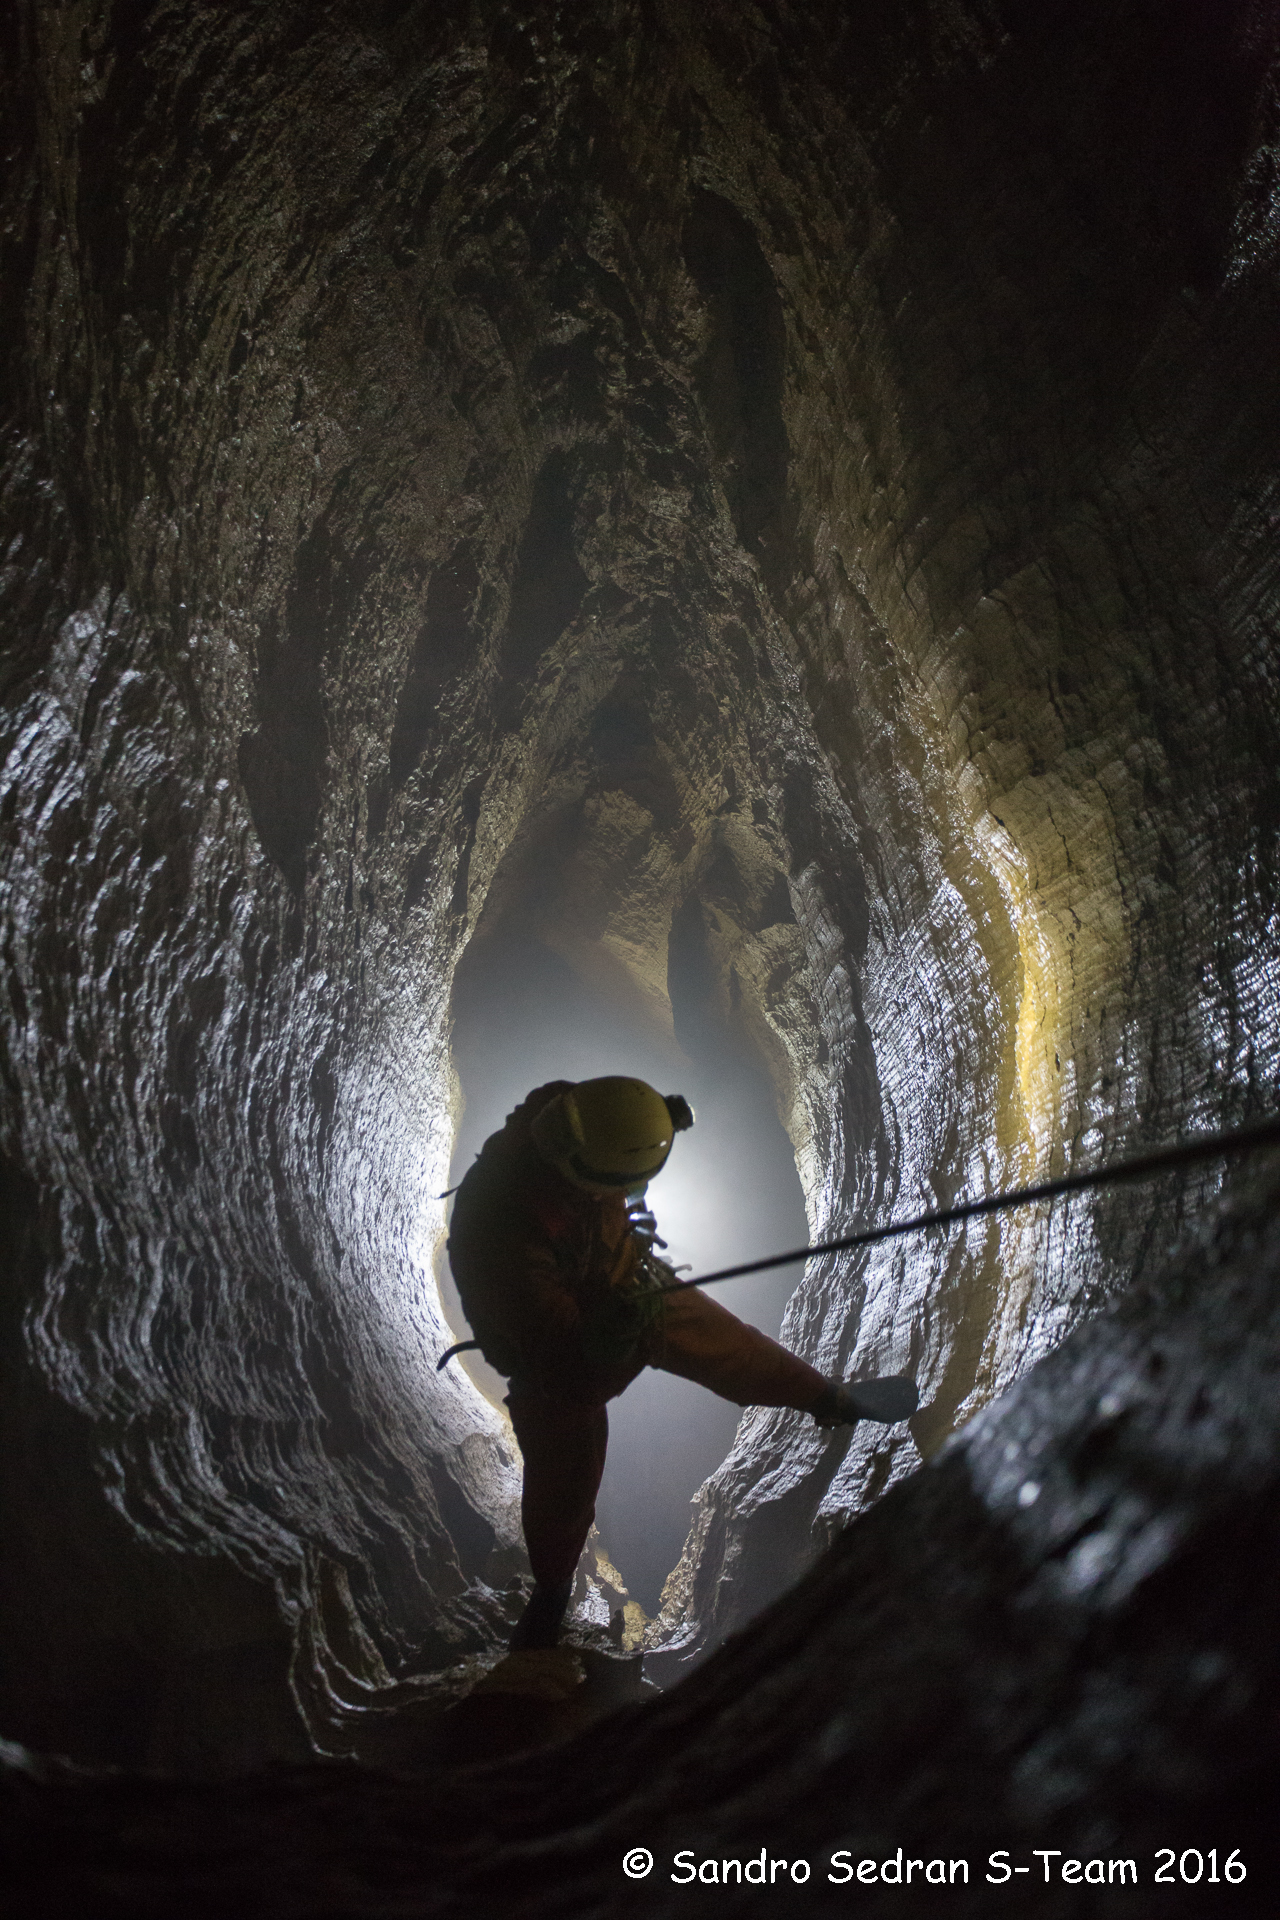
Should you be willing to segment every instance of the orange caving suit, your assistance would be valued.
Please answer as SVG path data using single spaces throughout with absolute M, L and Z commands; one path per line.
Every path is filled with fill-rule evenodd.
M 574 1084 L 560 1080 L 535 1089 L 488 1141 L 458 1190 L 447 1248 L 464 1309 L 487 1360 L 511 1381 L 507 1403 L 524 1460 L 522 1520 L 534 1577 L 546 1587 L 571 1579 L 593 1520 L 608 1438 L 607 1406 L 648 1364 L 695 1381 L 731 1402 L 812 1410 L 829 1390 L 823 1375 L 695 1289 L 664 1296 L 655 1292 L 642 1264 L 644 1245 L 633 1232 L 622 1193 L 599 1197 L 574 1186 L 540 1156 L 529 1135 L 531 1121 L 551 1099 Z

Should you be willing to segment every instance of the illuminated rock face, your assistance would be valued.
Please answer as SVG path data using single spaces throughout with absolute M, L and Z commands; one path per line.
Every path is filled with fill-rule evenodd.
M 1280 1422 L 1280 1226 L 1275 1158 L 1171 1266 L 1071 1336 L 940 1455 L 857 1521 L 785 1599 L 678 1688 L 546 1753 L 478 1771 L 439 1768 L 426 1780 L 371 1768 L 297 1769 L 220 1783 L 66 1776 L 0 1755 L 6 1885 L 31 1888 L 47 1910 L 148 1916 L 278 1911 L 282 1886 L 295 1913 L 329 1914 L 337 1880 L 350 1910 L 432 1916 L 468 1911 L 566 1915 L 627 1909 L 652 1916 L 686 1912 L 691 1875 L 715 1884 L 718 1911 L 758 1913 L 762 1855 L 783 1903 L 790 1885 L 804 1884 L 804 1912 L 935 1915 L 938 1859 L 946 1862 L 947 1910 L 975 1920 L 999 1905 L 1024 1920 L 1091 1914 L 1099 1871 L 1118 1913 L 1169 1912 L 1189 1919 L 1238 1900 L 1241 1913 L 1268 1912 L 1274 1877 Z
M 712 1004 L 749 1034 L 770 1068 L 818 1236 L 866 1215 L 977 1192 L 1267 1107 L 1276 1074 L 1275 163 L 1263 12 L 975 5 L 576 9 L 552 31 L 537 9 L 224 7 L 24 15 L 5 66 L 24 160 L 10 170 L 3 284 L 13 400 L 5 458 L 5 1126 L 29 1343 L 6 1418 L 34 1464 L 67 1458 L 70 1547 L 54 1555 L 21 1489 L 11 1524 L 58 1588 L 101 1567 L 114 1647 L 139 1645 L 130 1711 L 154 1727 L 191 1659 L 251 1646 L 271 1695 L 286 1659 L 258 1583 L 274 1580 L 296 1648 L 292 1680 L 315 1737 L 334 1751 L 391 1669 L 440 1667 L 499 1634 L 520 1559 L 510 1436 L 462 1375 L 433 1372 L 448 1337 L 431 1272 L 455 1115 L 448 1048 L 453 968 L 518 919 L 575 973 L 669 1038 L 672 940 L 699 953 Z M 1181 1187 L 810 1269 L 787 1311 L 785 1338 L 828 1371 L 913 1369 L 929 1403 L 912 1432 L 925 1452 L 1171 1243 L 1189 1197 Z M 825 1440 L 793 1416 L 754 1413 L 704 1495 L 657 1634 L 672 1666 L 785 1588 L 832 1530 L 917 1463 L 916 1444 Z M 9 1602 L 15 1643 L 121 1674 L 73 1603 L 52 1618 L 34 1574 Z M 65 1746 L 76 1728 L 24 1693 L 22 1737 Z M 172 1562 L 138 1541 L 220 1559 Z M 162 1730 L 135 1757 L 173 1758 Z

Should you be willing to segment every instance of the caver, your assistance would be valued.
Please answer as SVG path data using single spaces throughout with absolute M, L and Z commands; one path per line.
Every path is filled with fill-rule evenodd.
M 485 1359 L 509 1379 L 508 1407 L 524 1461 L 522 1520 L 536 1588 L 512 1636 L 513 1649 L 555 1645 L 578 1561 L 593 1519 L 609 1438 L 606 1406 L 648 1365 L 688 1378 L 735 1404 L 794 1407 L 828 1427 L 865 1418 L 888 1422 L 904 1419 L 918 1405 L 914 1383 L 898 1378 L 847 1385 L 829 1380 L 763 1333 L 738 1319 L 694 1287 L 674 1289 L 675 1274 L 655 1253 L 652 1219 L 643 1213 L 645 1187 L 664 1167 L 676 1135 L 694 1124 L 689 1104 L 631 1077 L 607 1076 L 578 1083 L 555 1081 L 533 1090 L 487 1141 L 459 1188 L 447 1247 L 462 1303 Z

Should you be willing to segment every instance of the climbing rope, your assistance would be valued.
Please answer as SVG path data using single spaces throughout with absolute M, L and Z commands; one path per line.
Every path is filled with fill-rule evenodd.
M 868 1229 L 847 1236 L 735 1266 L 667 1287 L 668 1292 L 703 1286 L 783 1266 L 823 1254 L 850 1250 L 899 1236 L 1091 1188 L 1139 1178 L 1177 1166 L 1254 1150 L 1280 1141 L 1280 1116 L 1261 1124 L 1204 1137 L 1092 1171 L 1065 1176 Z
M 867 1229 L 843 1237 L 737 1265 L 684 1281 L 673 1280 L 659 1291 L 672 1292 L 709 1285 L 799 1262 L 815 1256 L 851 1250 L 885 1240 L 1076 1192 L 1140 1178 L 1175 1167 L 1249 1151 L 1280 1142 L 1279 1116 L 1258 1125 L 1206 1136 L 1105 1167 L 1069 1175 Z M 458 1352 L 478 1347 L 479 1342 L 469 1341 L 450 1347 L 437 1364 L 437 1372 Z

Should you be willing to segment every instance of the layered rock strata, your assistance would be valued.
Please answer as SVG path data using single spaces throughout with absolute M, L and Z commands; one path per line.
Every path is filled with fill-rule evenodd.
M 445 1666 L 501 1633 L 520 1560 L 510 1433 L 461 1375 L 433 1372 L 448 1337 L 432 1271 L 455 1108 L 449 1056 L 450 980 L 462 954 L 536 899 L 540 938 L 674 1041 L 667 983 L 674 938 L 769 1065 L 818 1236 L 874 1212 L 982 1191 L 1271 1107 L 1276 1080 L 1276 93 L 1268 9 L 1000 4 L 673 6 L 107 6 L 8 16 L 4 241 L 4 1133 L 26 1302 L 14 1447 L 78 1460 L 61 1534 L 89 1528 L 120 1597 L 105 1690 L 131 1658 L 133 1750 L 166 1760 L 161 1704 L 195 1651 L 246 1645 L 276 1674 L 260 1589 L 274 1587 L 311 1736 L 334 1753 L 397 1673 Z M 788 1416 L 750 1414 L 709 1486 L 655 1637 L 673 1664 L 751 1617 L 837 1528 L 1162 1252 L 1209 1180 L 810 1268 L 787 1310 L 785 1338 L 830 1371 L 914 1369 L 927 1395 L 911 1441 L 831 1443 Z M 6 1604 L 19 1665 L 93 1674 L 91 1605 L 47 1606 L 67 1567 L 27 1483 L 10 1486 L 6 1529 L 35 1555 Z M 189 1555 L 195 1589 L 157 1602 L 164 1630 L 142 1627 L 145 1549 Z M 75 1748 L 77 1682 L 62 1718 L 21 1691 L 19 1736 Z
M 1274 1164 L 1162 1272 L 1069 1338 L 927 1465 L 858 1519 L 798 1586 L 657 1705 L 629 1707 L 592 1732 L 528 1761 L 409 1778 L 339 1767 L 202 1787 L 127 1779 L 74 1781 L 10 1755 L 4 1782 L 8 1874 L 33 1914 L 93 1911 L 107 1919 L 220 1912 L 429 1916 L 467 1910 L 546 1915 L 756 1913 L 767 1898 L 804 1913 L 986 1916 L 997 1906 L 1019 1917 L 1268 1914 L 1274 1905 L 1277 1636 L 1280 1169 Z M 740 1881 L 724 1861 L 755 1868 Z

